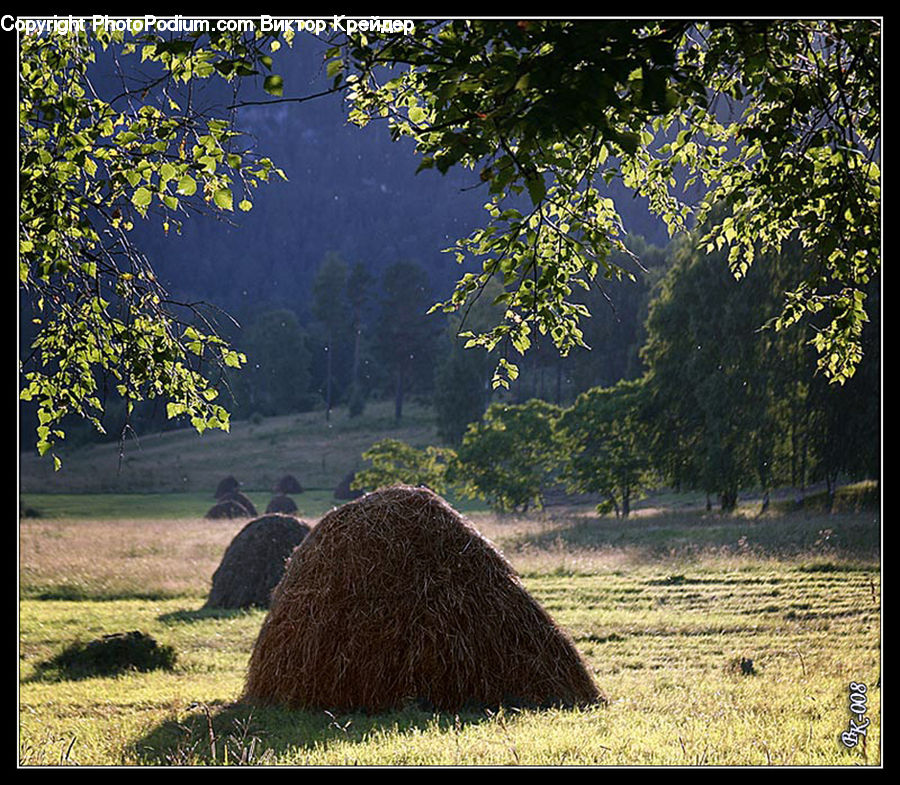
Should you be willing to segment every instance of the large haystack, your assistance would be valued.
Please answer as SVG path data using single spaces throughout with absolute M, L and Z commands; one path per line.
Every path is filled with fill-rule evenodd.
M 214 498 L 221 499 L 229 494 L 239 490 L 239 483 L 235 477 L 230 475 L 222 479 L 218 484 L 214 497 Z
M 276 494 L 298 494 L 303 492 L 303 489 L 296 477 L 290 474 L 286 474 L 277 482 L 273 489 Z
M 266 513 L 280 513 L 289 514 L 297 512 L 298 508 L 293 499 L 286 495 L 282 494 L 276 494 L 270 501 L 266 509 Z
M 254 646 L 243 699 L 256 704 L 282 704 L 292 708 L 380 711 L 400 707 L 412 699 L 440 710 L 457 710 L 465 706 L 584 704 L 599 700 L 598 690 L 570 639 L 528 594 L 510 566 L 492 544 L 442 499 L 427 489 L 398 486 L 370 493 L 327 514 L 292 556 L 283 579 L 273 593 L 271 608 Z
M 205 608 L 226 608 L 269 607 L 271 592 L 284 575 L 286 562 L 294 548 L 304 540 L 311 529 L 307 524 L 290 515 L 272 514 L 251 521 L 233 538 L 212 578 L 212 586 Z

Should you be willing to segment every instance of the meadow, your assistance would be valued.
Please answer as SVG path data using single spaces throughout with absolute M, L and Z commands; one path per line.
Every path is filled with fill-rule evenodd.
M 207 521 L 172 504 L 170 515 L 127 517 L 110 508 L 106 515 L 21 519 L 19 550 L 19 761 L 22 766 L 252 764 L 305 765 L 645 765 L 836 766 L 881 764 L 881 628 L 880 515 L 876 512 L 736 514 L 648 509 L 627 522 L 593 516 L 589 507 L 552 508 L 526 517 L 500 517 L 476 510 L 468 516 L 507 555 L 530 592 L 571 635 L 608 702 L 584 709 L 474 711 L 439 715 L 414 705 L 383 715 L 288 711 L 239 704 L 248 658 L 265 612 L 202 610 L 214 569 L 242 521 Z M 52 658 L 72 642 L 136 629 L 175 649 L 175 669 L 76 679 L 52 668 Z M 850 722 L 849 683 L 866 684 L 868 731 L 851 750 L 840 741 Z M 312 522 L 327 499 L 311 498 L 302 513 Z M 36 493 L 29 499 L 39 509 L 51 499 Z

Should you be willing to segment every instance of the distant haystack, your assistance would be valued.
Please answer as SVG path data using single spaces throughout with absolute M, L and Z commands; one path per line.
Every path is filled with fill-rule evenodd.
M 570 639 L 523 587 L 511 566 L 487 539 L 437 495 L 427 489 L 397 486 L 375 492 L 328 513 L 293 553 L 283 578 L 273 593 L 271 608 L 253 649 L 243 699 L 256 704 L 279 704 L 294 708 L 380 711 L 399 708 L 412 699 L 439 710 L 455 711 L 466 706 L 584 705 L 603 699 Z
M 234 476 L 229 475 L 220 481 L 215 492 L 214 498 L 221 500 L 224 497 L 239 490 L 239 483 Z
M 290 515 L 273 514 L 261 517 L 248 523 L 234 538 L 226 550 L 220 564 L 212 577 L 212 586 L 205 608 L 226 608 L 269 607 L 270 594 L 284 574 L 286 561 L 295 547 L 301 543 L 310 531 L 310 526 Z
M 351 484 L 355 478 L 355 472 L 350 472 L 342 479 L 334 491 L 334 498 L 340 500 L 354 500 L 359 498 L 365 493 L 361 490 L 350 489 Z
M 286 474 L 277 482 L 273 490 L 277 494 L 298 494 L 303 492 L 303 489 L 297 478 L 290 474 Z
M 221 519 L 244 518 L 254 517 L 255 513 L 251 513 L 246 507 L 236 500 L 228 499 L 216 503 L 215 505 L 208 510 L 204 517 L 208 519 Z
M 266 508 L 266 513 L 279 513 L 290 514 L 298 511 L 297 505 L 289 496 L 282 494 L 278 494 L 273 497 Z
M 235 502 L 239 504 L 248 511 L 250 517 L 256 517 L 258 513 L 253 503 L 246 495 L 239 491 L 234 491 L 223 496 L 220 500 L 220 502 Z

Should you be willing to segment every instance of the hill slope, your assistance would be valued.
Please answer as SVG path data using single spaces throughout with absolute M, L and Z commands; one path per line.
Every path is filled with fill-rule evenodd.
M 362 466 L 361 453 L 379 439 L 390 436 L 420 447 L 437 442 L 432 410 L 415 404 L 406 407 L 402 424 L 394 424 L 392 402 L 371 402 L 363 416 L 350 420 L 345 409 L 333 409 L 330 424 L 321 411 L 233 423 L 230 433 L 209 431 L 199 436 L 192 428 L 147 435 L 126 443 L 121 462 L 119 443 L 92 444 L 62 453 L 63 469 L 54 473 L 52 461 L 23 453 L 20 459 L 20 491 L 24 493 L 98 493 L 213 492 L 222 476 L 234 475 L 246 490 L 269 491 L 277 480 L 287 472 L 296 476 L 305 488 L 333 489 L 345 474 Z

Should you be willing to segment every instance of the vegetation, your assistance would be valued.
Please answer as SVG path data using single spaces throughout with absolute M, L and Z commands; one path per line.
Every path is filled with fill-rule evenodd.
M 461 311 L 495 278 L 503 284 L 501 322 L 471 335 L 470 342 L 503 349 L 494 383 L 502 386 L 519 373 L 507 351 L 523 352 L 545 335 L 562 353 L 585 343 L 582 320 L 590 309 L 573 291 L 635 274 L 610 255 L 615 249 L 627 254 L 619 212 L 600 184 L 613 181 L 645 198 L 676 232 L 688 225 L 690 209 L 678 194 L 685 185 L 704 183 L 696 214 L 706 250 L 725 250 L 732 274 L 744 276 L 756 258 L 781 252 L 789 241 L 802 246 L 804 262 L 772 324 L 781 329 L 809 319 L 821 319 L 812 338 L 818 368 L 834 381 L 849 380 L 861 362 L 863 327 L 871 316 L 870 284 L 880 267 L 880 22 L 867 20 L 671 21 L 461 21 L 417 24 L 415 33 L 393 38 L 337 37 L 328 66 L 334 92 L 347 90 L 356 123 L 387 116 L 393 135 L 413 138 L 424 169 L 474 168 L 489 196 L 487 224 L 457 244 L 458 258 L 481 260 L 481 272 L 464 274 L 444 308 Z M 263 73 L 263 88 L 277 100 L 283 95 L 283 79 L 269 70 L 281 41 L 265 34 L 188 33 L 170 38 L 147 31 L 133 37 L 102 32 L 22 38 L 20 78 L 20 276 L 38 321 L 30 355 L 25 358 L 23 398 L 36 406 L 39 451 L 46 454 L 63 437 L 63 418 L 77 415 L 102 428 L 103 377 L 123 400 L 128 418 L 135 400 L 162 398 L 168 417 L 189 419 L 197 429 L 228 427 L 229 415 L 220 402 L 221 378 L 211 369 L 241 366 L 245 358 L 225 343 L 210 313 L 165 294 L 149 262 L 129 240 L 134 217 L 158 213 L 163 229 L 175 231 L 190 210 L 249 210 L 253 188 L 280 170 L 245 144 L 230 115 L 206 116 L 190 98 L 203 81 L 221 79 L 230 90 L 244 77 Z M 95 89 L 88 70 L 112 62 L 113 73 L 133 62 L 146 72 L 117 71 L 127 88 L 111 95 Z M 398 417 L 409 381 L 416 371 L 395 368 L 384 354 L 381 363 L 393 379 Z M 734 101 L 739 108 L 729 117 L 721 104 Z
M 691 513 L 634 517 L 626 526 L 614 520 L 571 517 L 503 519 L 477 514 L 473 521 L 508 557 L 531 593 L 571 635 L 611 703 L 596 710 L 436 714 L 416 708 L 380 715 L 252 710 L 233 703 L 242 690 L 249 652 L 263 618 L 263 611 L 202 611 L 212 574 L 241 523 L 157 520 L 152 523 L 23 521 L 21 542 L 20 675 L 20 760 L 21 765 L 241 764 L 347 764 L 852 765 L 881 763 L 879 520 L 871 514 L 771 515 L 757 519 Z M 76 638 L 138 628 L 178 654 L 175 669 L 71 680 L 38 669 Z M 869 730 L 864 744 L 846 750 L 838 738 L 849 722 L 848 682 L 867 683 Z M 740 672 L 740 659 L 753 661 L 753 675 Z M 104 542 L 104 561 L 96 560 L 96 542 Z
M 837 381 L 851 377 L 860 357 L 859 335 L 866 318 L 863 287 L 879 267 L 880 174 L 876 161 L 880 136 L 879 71 L 880 23 L 868 21 L 769 20 L 760 22 L 630 21 L 460 21 L 418 25 L 415 34 L 397 41 L 353 40 L 332 50 L 334 68 L 346 68 L 355 106 L 350 118 L 361 124 L 387 116 L 394 137 L 411 136 L 422 159 L 420 168 L 437 167 L 442 173 L 457 165 L 478 170 L 490 193 L 488 225 L 458 243 L 457 255 L 483 259 L 482 272 L 464 275 L 445 308 L 460 308 L 495 275 L 504 281 L 505 321 L 471 340 L 492 348 L 505 341 L 522 353 L 530 346 L 534 329 L 549 335 L 562 352 L 582 343 L 581 319 L 587 310 L 571 299 L 572 287 L 625 274 L 608 259 L 612 248 L 624 249 L 619 214 L 597 183 L 617 179 L 646 200 L 674 231 L 685 228 L 691 210 L 677 191 L 702 179 L 707 187 L 695 216 L 702 226 L 719 204 L 727 210 L 704 228 L 710 250 L 727 246 L 733 274 L 744 275 L 758 253 L 777 252 L 793 236 L 822 263 L 808 266 L 803 282 L 789 293 L 779 326 L 828 308 L 831 322 L 816 338 L 820 368 Z M 726 100 L 740 107 L 729 115 L 718 108 Z M 505 358 L 499 369 L 515 377 Z
M 527 511 L 530 505 L 540 508 L 548 474 L 554 471 L 560 459 L 560 447 L 554 432 L 554 422 L 559 413 L 557 407 L 535 398 L 524 405 L 491 404 L 481 420 L 470 424 L 457 453 L 450 479 L 461 486 L 464 494 L 484 499 L 497 511 Z

